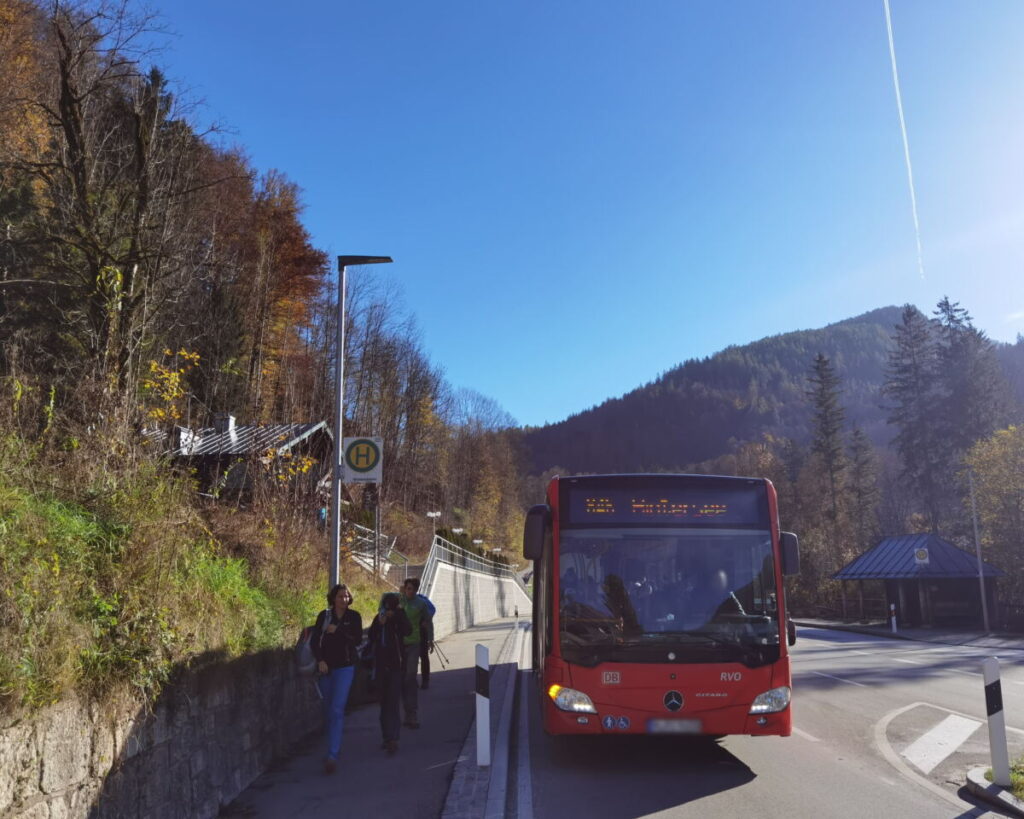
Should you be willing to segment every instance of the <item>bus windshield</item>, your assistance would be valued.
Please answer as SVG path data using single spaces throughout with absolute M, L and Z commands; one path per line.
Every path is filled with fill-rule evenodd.
M 738 529 L 648 528 L 562 529 L 559 552 L 559 597 L 561 654 L 567 661 L 590 666 L 607 661 L 667 663 L 741 662 L 752 667 L 774 662 L 779 658 L 779 624 L 772 543 L 769 531 Z

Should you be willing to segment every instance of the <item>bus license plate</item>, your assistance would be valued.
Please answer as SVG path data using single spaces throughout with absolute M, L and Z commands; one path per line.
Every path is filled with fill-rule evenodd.
M 701 721 L 696 719 L 652 719 L 648 721 L 648 733 L 671 734 L 697 734 L 701 732 Z

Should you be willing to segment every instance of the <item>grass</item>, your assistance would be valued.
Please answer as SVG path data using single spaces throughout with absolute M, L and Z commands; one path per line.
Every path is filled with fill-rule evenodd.
M 0 712 L 10 713 L 51 704 L 74 690 L 98 698 L 124 693 L 150 699 L 156 696 L 174 669 L 210 652 L 230 656 L 289 645 L 323 605 L 326 580 L 324 538 L 296 514 L 293 503 L 246 513 L 199 508 L 190 481 L 151 459 L 63 448 L 49 453 L 9 433 L 0 437 Z M 362 611 L 372 613 L 383 587 L 355 569 L 345 567 Z
M 1011 786 L 1011 791 L 1014 797 L 1020 800 L 1024 801 L 1024 758 L 1019 758 L 1012 763 L 1010 768 Z M 990 767 L 985 773 L 985 777 L 990 783 L 993 779 L 992 769 Z

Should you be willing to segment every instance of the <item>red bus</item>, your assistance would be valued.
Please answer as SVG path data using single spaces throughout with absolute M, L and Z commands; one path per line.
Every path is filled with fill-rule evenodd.
M 523 555 L 534 561 L 533 662 L 540 681 L 544 730 L 551 734 L 641 733 L 791 735 L 791 673 L 788 646 L 796 633 L 787 627 L 783 577 L 800 571 L 797 536 L 779 531 L 776 492 L 767 479 L 661 474 L 584 476 L 552 479 L 547 492 L 548 503 L 532 507 L 526 518 Z

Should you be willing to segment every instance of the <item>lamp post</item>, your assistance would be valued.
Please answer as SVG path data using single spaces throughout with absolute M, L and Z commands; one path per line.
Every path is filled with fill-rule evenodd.
M 436 532 L 436 522 L 438 518 L 440 518 L 442 513 L 439 511 L 427 511 L 426 515 L 432 522 L 430 540 L 432 545 Z
M 392 263 L 391 257 L 383 256 L 337 256 L 338 270 L 335 393 L 334 446 L 331 516 L 331 553 L 329 569 L 329 590 L 339 583 L 340 576 L 341 485 L 343 474 L 343 409 L 346 270 L 347 266 L 369 264 Z

